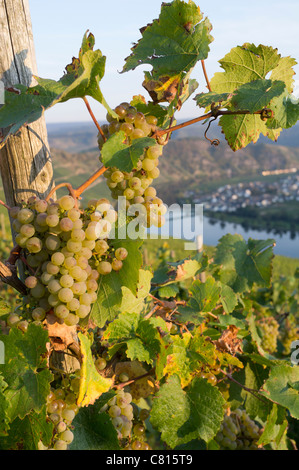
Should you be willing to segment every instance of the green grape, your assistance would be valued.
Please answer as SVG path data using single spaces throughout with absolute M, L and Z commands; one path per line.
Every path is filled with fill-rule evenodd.
M 29 252 L 32 253 L 38 253 L 41 251 L 42 247 L 42 242 L 39 238 L 35 237 L 31 237 L 33 238 L 28 239 L 26 243 L 26 247 Z
M 47 209 L 48 205 L 48 202 L 44 200 L 37 200 L 34 205 L 34 209 L 39 213 L 45 213 Z
M 63 421 L 61 421 L 57 424 L 56 429 L 57 433 L 59 434 L 63 432 L 67 429 L 67 426 L 65 422 Z
M 33 225 L 29 224 L 23 224 L 25 225 L 21 225 L 20 230 L 20 234 L 28 238 L 33 237 L 33 236 L 35 233 L 35 229 Z
M 67 217 L 65 217 L 60 220 L 59 225 L 62 231 L 64 232 L 68 232 L 72 230 L 73 228 L 73 224 L 72 220 Z
M 55 265 L 51 262 L 48 262 L 46 268 L 47 273 L 51 275 L 55 275 L 58 274 L 59 270 L 59 266 Z
M 105 261 L 101 261 L 103 262 L 100 262 L 97 268 L 99 274 L 106 275 L 112 272 L 112 267 L 110 263 Z
M 72 268 L 77 265 L 77 262 L 75 258 L 71 257 L 66 257 L 64 261 L 64 265 L 68 270 Z
M 57 317 L 61 319 L 67 319 L 70 314 L 69 309 L 63 304 L 58 304 L 58 305 L 54 307 L 54 312 L 56 316 Z
M 132 450 L 141 450 L 142 448 L 142 443 L 140 441 L 136 440 L 132 443 Z
M 101 357 L 100 357 L 95 361 L 95 365 L 97 369 L 101 371 L 105 369 L 107 365 L 107 363 L 105 359 Z M 118 405 L 119 407 L 119 404 Z
M 61 197 L 58 201 L 59 206 L 64 210 L 68 210 L 66 211 L 73 209 L 75 205 L 75 199 L 68 195 Z
M 148 410 L 146 409 L 141 409 L 139 415 L 139 419 L 142 421 L 144 421 L 149 418 L 150 414 Z
M 49 282 L 47 287 L 50 294 L 58 294 L 58 293 L 61 289 L 61 285 L 59 281 L 56 279 L 54 279 Z
M 30 289 L 35 287 L 37 284 L 38 283 L 38 279 L 34 276 L 30 276 L 25 279 L 25 283 L 26 287 L 30 288 Z
M 84 230 L 80 229 L 73 229 L 71 233 L 71 239 L 76 242 L 83 242 L 85 239 L 85 234 Z
M 64 320 L 64 323 L 68 326 L 73 326 L 77 325 L 79 321 L 79 317 L 78 317 L 75 315 L 70 313 Z
M 17 214 L 17 220 L 22 224 L 28 224 L 34 220 L 34 213 L 32 210 L 25 208 L 20 210 L 19 210 Z
M 61 288 L 58 293 L 58 297 L 61 302 L 66 303 L 70 302 L 72 299 L 74 295 L 72 290 L 69 288 Z
M 30 295 L 36 299 L 40 299 L 44 296 L 46 292 L 45 287 L 41 284 L 38 283 L 34 288 L 30 289 Z
M 69 210 L 68 209 L 67 215 L 69 219 L 73 222 L 74 222 L 80 219 L 80 211 L 77 209 L 73 208 Z
M 142 168 L 148 172 L 149 172 L 155 168 L 155 165 L 153 160 L 148 158 L 145 158 L 142 162 Z
M 57 253 L 53 253 L 51 257 L 51 262 L 55 265 L 59 266 L 63 264 L 65 260 L 65 256 L 60 252 L 55 252 Z
M 61 415 L 65 422 L 70 423 L 73 421 L 76 415 L 76 414 L 73 410 L 69 409 L 64 409 L 66 410 L 63 410 Z
M 279 323 L 272 317 L 264 317 L 264 318 L 257 320 L 257 325 L 261 333 L 261 337 L 262 341 L 261 345 L 264 350 L 272 354 L 276 352 L 277 348 L 277 343 L 279 332 Z
M 57 251 L 59 248 L 61 244 L 59 237 L 56 235 L 50 234 L 52 235 L 47 236 L 45 243 L 46 248 L 50 251 Z
M 125 248 L 121 247 L 122 248 L 118 248 L 115 252 L 115 258 L 120 261 L 122 261 L 126 259 L 128 255 L 128 251 Z
M 119 260 L 115 258 L 114 260 L 113 258 L 111 265 L 113 270 L 116 271 L 120 271 L 122 269 L 123 265 L 122 261 Z
M 78 310 L 80 307 L 80 303 L 78 299 L 74 298 L 72 299 L 71 300 L 71 301 L 67 303 L 67 308 L 71 311 L 73 312 Z
M 39 307 L 36 307 L 32 312 L 32 318 L 37 321 L 42 321 L 44 320 L 46 316 L 46 312 L 43 308 Z
M 119 417 L 121 414 L 121 409 L 120 407 L 116 405 L 112 405 L 109 409 L 108 414 L 109 412 L 109 414 L 112 418 Z
M 86 318 L 90 312 L 91 309 L 90 306 L 88 306 L 83 304 L 82 303 L 76 311 L 76 315 L 80 318 Z
M 46 217 L 45 221 L 48 226 L 52 228 L 58 226 L 60 220 L 58 215 L 56 214 L 51 214 Z

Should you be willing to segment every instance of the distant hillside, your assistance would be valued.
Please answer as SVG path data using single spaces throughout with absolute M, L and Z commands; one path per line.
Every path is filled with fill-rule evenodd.
M 72 123 L 50 124 L 47 125 L 50 146 L 71 152 L 79 152 L 83 150 L 91 149 L 97 147 L 97 130 L 92 122 L 85 122 L 81 123 Z M 284 130 L 276 143 L 265 137 L 261 136 L 257 144 L 250 144 L 247 148 L 262 144 L 277 145 L 281 145 L 289 147 L 299 147 L 299 124 L 291 128 Z M 204 138 L 204 134 L 206 127 L 202 123 L 198 123 L 182 129 L 173 133 L 172 140 L 186 138 Z M 207 135 L 211 138 L 217 138 L 221 141 L 225 141 L 225 137 L 221 132 L 221 128 L 215 123 L 213 123 Z
M 161 175 L 155 187 L 159 187 L 159 192 L 167 203 L 175 202 L 180 195 L 187 189 L 197 189 L 205 186 L 208 182 L 227 180 L 238 177 L 244 177 L 260 175 L 262 170 L 288 169 L 294 167 L 299 168 L 299 148 L 288 148 L 283 146 L 267 144 L 253 145 L 234 153 L 224 141 L 217 147 L 213 147 L 205 140 L 193 138 L 172 139 L 164 150 L 160 165 Z M 95 150 L 87 152 L 72 153 L 52 147 L 52 155 L 55 173 L 55 179 L 57 183 L 70 178 L 75 186 L 79 186 L 87 177 L 99 167 L 99 151 Z

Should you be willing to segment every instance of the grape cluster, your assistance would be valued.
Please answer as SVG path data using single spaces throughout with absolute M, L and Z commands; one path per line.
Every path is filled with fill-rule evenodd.
M 277 351 L 277 341 L 279 333 L 279 324 L 273 316 L 267 316 L 257 320 L 257 326 L 260 332 L 261 336 L 261 345 L 264 350 L 272 354 Z
M 54 425 L 54 430 L 52 442 L 49 448 L 45 446 L 40 441 L 39 448 L 41 450 L 53 449 L 56 450 L 67 450 L 69 445 L 71 444 L 74 438 L 74 435 L 72 431 L 72 423 L 79 410 L 79 408 L 76 403 L 76 394 L 79 389 L 80 379 L 77 377 L 71 379 L 68 388 L 62 388 L 52 389 L 47 398 L 47 412 L 48 418 Z
M 117 431 L 119 439 L 126 438 L 130 436 L 132 430 L 134 414 L 133 415 L 132 396 L 130 393 L 126 392 L 122 389 L 118 389 L 115 396 L 110 399 L 104 407 L 102 407 L 101 412 L 107 411 L 112 421 L 113 425 Z
M 250 418 L 246 411 L 239 408 L 231 412 L 226 414 L 222 423 L 220 429 L 215 438 L 216 441 L 222 450 L 259 450 L 257 443 L 260 437 L 261 431 L 257 424 Z
M 48 311 L 53 310 L 57 318 L 69 326 L 75 325 L 82 319 L 87 317 L 91 310 L 91 306 L 97 298 L 98 283 L 99 277 L 121 269 L 128 254 L 127 250 L 122 247 L 114 249 L 109 238 L 113 225 L 117 220 L 117 213 L 112 207 L 107 199 L 93 200 L 89 201 L 85 210 L 80 209 L 77 202 L 72 196 L 66 195 L 56 201 L 52 200 L 48 201 L 30 197 L 28 204 L 10 209 L 10 214 L 13 219 L 13 228 L 17 234 L 16 241 L 22 249 L 22 258 L 26 265 L 27 276 L 24 283 L 28 289 L 31 306 L 32 319 L 37 322 L 43 321 Z
M 291 354 L 292 348 L 291 349 L 292 342 L 299 339 L 299 326 L 295 316 L 293 314 L 289 314 L 285 319 L 281 327 L 279 334 L 279 339 L 283 347 L 283 355 L 287 355 Z
M 135 169 L 130 172 L 123 172 L 114 167 L 110 168 L 104 173 L 113 198 L 116 199 L 121 196 L 125 197 L 127 206 L 136 205 L 140 206 L 140 211 L 139 215 L 143 220 L 143 225 L 149 227 L 152 225 L 159 227 L 163 226 L 165 222 L 164 216 L 167 211 L 166 207 L 161 199 L 157 197 L 156 189 L 152 185 L 153 181 L 160 176 L 160 171 L 158 167 L 160 157 L 162 153 L 163 146 L 157 143 L 146 149 L 140 158 Z M 114 109 L 120 119 L 114 120 L 108 113 L 107 118 L 109 124 L 104 125 L 102 129 L 107 138 L 119 131 L 123 131 L 126 136 L 126 144 L 131 145 L 134 140 L 145 137 L 150 137 L 156 129 L 157 125 L 157 118 L 152 115 L 145 115 L 141 112 L 138 112 L 136 108 L 128 103 L 122 103 Z M 103 137 L 99 134 L 98 141 L 100 150 L 104 142 Z

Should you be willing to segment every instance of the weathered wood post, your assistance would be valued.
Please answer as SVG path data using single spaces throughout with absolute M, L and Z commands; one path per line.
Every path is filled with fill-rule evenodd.
M 45 197 L 53 186 L 53 171 L 45 121 L 43 117 L 29 126 L 21 129 L 17 136 L 10 137 L 4 148 L 0 150 L 0 170 L 7 204 L 11 207 L 33 195 Z M 19 83 L 28 86 L 34 84 L 33 74 L 37 75 L 37 69 L 32 30 L 28 0 L 0 0 L 0 35 L 1 39 L 0 62 L 0 79 L 6 88 Z M 5 134 L 5 129 L 1 131 Z
M 9 138 L 7 143 L 0 151 L 0 170 L 5 194 L 6 204 L 12 207 L 34 195 L 42 198 L 46 197 L 54 186 L 52 164 L 45 121 L 43 116 L 37 121 L 21 129 L 17 135 Z M 7 88 L 19 83 L 28 86 L 35 85 L 33 75 L 38 75 L 28 0 L 0 0 L 0 35 L 1 39 L 0 60 L 0 79 Z M 60 353 L 54 350 L 51 356 L 52 362 L 57 369 L 64 371 L 76 370 L 80 366 L 78 360 L 62 350 Z M 18 279 L 11 279 L 6 270 L 10 267 L 0 262 L 3 272 L 0 268 L 0 274 L 3 279 L 12 285 L 22 293 L 22 283 L 18 285 Z M 74 335 L 74 343 L 76 344 L 76 335 Z M 5 135 L 5 129 L 0 131 Z

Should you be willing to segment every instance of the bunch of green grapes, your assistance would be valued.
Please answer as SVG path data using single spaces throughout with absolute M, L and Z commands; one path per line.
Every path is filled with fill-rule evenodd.
M 10 214 L 13 219 L 13 228 L 17 234 L 16 241 L 22 249 L 22 258 L 26 265 L 26 275 L 25 284 L 28 289 L 28 297 L 33 320 L 37 322 L 43 321 L 47 312 L 52 311 L 60 321 L 69 326 L 76 325 L 80 320 L 87 317 L 97 297 L 98 284 L 100 276 L 109 274 L 113 271 L 120 271 L 128 254 L 127 250 L 121 246 L 115 250 L 112 245 L 109 236 L 113 226 L 117 219 L 117 213 L 106 199 L 95 200 L 89 201 L 85 210 L 81 210 L 73 197 L 66 195 L 56 201 L 52 200 L 48 202 L 42 199 L 32 198 L 21 208 L 17 207 L 10 210 Z
M 79 408 L 76 403 L 76 396 L 79 390 L 80 379 L 76 377 L 70 380 L 70 382 L 67 388 L 63 387 L 52 389 L 47 398 L 47 412 L 48 418 L 54 425 L 54 429 L 52 441 L 50 447 L 45 447 L 41 441 L 39 444 L 39 450 L 47 450 L 51 449 L 58 450 L 67 450 L 69 445 L 71 444 L 74 438 L 72 423 L 79 410 Z
M 146 428 L 145 421 L 150 417 L 150 412 L 146 409 L 138 409 L 136 420 L 135 424 L 133 425 L 132 432 L 131 441 L 125 448 L 125 450 L 151 450 L 150 445 L 146 441 Z
M 129 437 L 132 431 L 134 414 L 133 415 L 132 396 L 130 393 L 126 392 L 122 389 L 118 389 L 115 396 L 110 399 L 107 403 L 101 410 L 101 412 L 107 412 L 112 420 L 113 425 L 117 431 L 119 440 L 121 439 Z
M 257 443 L 261 434 L 261 430 L 257 424 L 249 417 L 245 410 L 237 409 L 232 412 L 226 414 L 222 423 L 220 429 L 215 438 L 216 441 L 222 450 L 258 450 L 258 446 Z
M 261 338 L 261 345 L 264 350 L 272 354 L 277 351 L 277 343 L 279 332 L 279 324 L 275 318 L 271 316 L 267 316 L 257 320 L 257 326 L 259 330 Z
M 285 319 L 280 329 L 279 335 L 279 339 L 283 347 L 283 354 L 286 355 L 290 355 L 292 350 L 291 346 L 293 342 L 299 339 L 299 326 L 296 318 L 293 314 L 289 314 Z
M 152 225 L 160 227 L 166 222 L 164 216 L 167 211 L 166 207 L 161 199 L 157 197 L 156 189 L 152 185 L 153 181 L 160 176 L 159 163 L 159 158 L 162 153 L 163 146 L 157 143 L 145 150 L 140 158 L 135 169 L 130 172 L 123 172 L 116 168 L 109 168 L 104 174 L 107 179 L 107 184 L 111 191 L 112 197 L 116 199 L 121 196 L 126 198 L 127 207 L 134 205 L 140 205 L 144 219 L 143 224 L 149 227 Z M 128 103 L 122 103 L 114 109 L 120 119 L 114 120 L 108 113 L 107 118 L 109 124 L 103 126 L 103 132 L 107 138 L 119 131 L 123 131 L 126 136 L 126 142 L 129 146 L 136 139 L 146 137 L 150 137 L 156 129 L 157 125 L 157 118 L 151 114 L 146 116 Z M 99 134 L 98 141 L 100 150 L 104 142 L 101 134 Z

